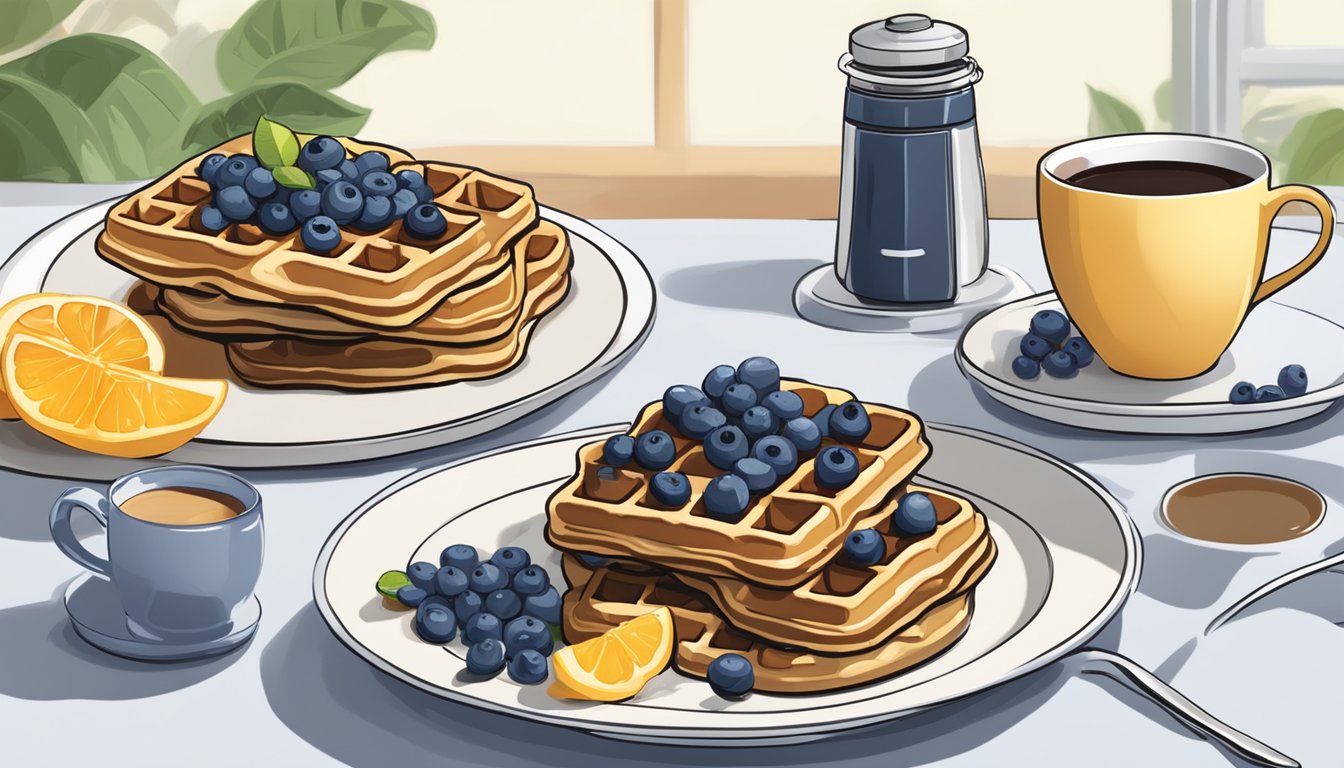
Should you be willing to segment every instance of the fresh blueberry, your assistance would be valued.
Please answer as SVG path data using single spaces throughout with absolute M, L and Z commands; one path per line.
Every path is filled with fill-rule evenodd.
M 1256 402 L 1273 401 L 1287 398 L 1286 392 L 1280 387 L 1276 385 L 1266 385 L 1258 388 L 1255 393 L 1254 400 Z
M 831 436 L 830 429 L 830 420 L 837 406 L 833 404 L 828 404 L 818 411 L 818 413 L 811 417 L 812 420 L 818 428 L 820 437 L 825 438 Z
M 459 622 L 462 626 L 474 616 L 482 612 L 484 601 L 479 593 L 472 591 L 466 591 L 452 600 L 452 606 Z
M 562 600 L 558 591 L 554 586 L 549 586 L 541 593 L 537 595 L 531 595 L 525 598 L 523 611 L 524 615 L 533 616 L 549 624 L 560 624 Z
M 199 220 L 201 225 L 207 232 L 214 233 L 220 232 L 228 226 L 229 221 L 217 207 L 213 205 L 207 205 L 200 209 Z
M 885 541 L 877 531 L 870 529 L 856 530 L 847 536 L 844 542 L 843 549 L 845 556 L 854 564 L 865 567 L 874 565 L 880 562 L 886 554 L 885 547 Z
M 271 171 L 263 167 L 258 167 L 250 171 L 245 180 L 243 185 L 248 194 L 258 200 L 267 199 L 274 195 L 278 186 Z
M 334 249 L 341 241 L 339 228 L 335 221 L 326 215 L 318 215 L 307 220 L 303 226 L 301 236 L 302 242 L 307 249 L 319 253 L 327 253 Z
M 464 640 L 469 644 L 474 644 L 486 639 L 492 639 L 498 641 L 502 640 L 504 623 L 497 615 L 481 611 L 474 614 L 466 621 L 463 628 Z
M 774 487 L 778 478 L 776 471 L 771 465 L 751 457 L 747 457 L 736 462 L 733 467 L 733 473 L 744 480 L 749 491 L 753 493 L 763 493 Z
M 444 644 L 454 639 L 457 633 L 457 619 L 447 599 L 440 596 L 432 596 L 425 599 L 417 608 L 413 624 L 416 633 L 423 641 L 433 644 Z
M 486 638 L 471 645 L 466 656 L 466 667 L 469 673 L 481 676 L 495 675 L 505 666 L 505 649 L 503 643 L 493 638 Z
M 716 399 L 721 398 L 728 387 L 738 382 L 736 378 L 736 371 L 732 366 L 724 365 L 719 365 L 709 371 L 702 383 L 702 389 L 707 396 Z
M 507 654 L 511 657 L 526 650 L 533 650 L 545 656 L 550 656 L 554 648 L 554 640 L 546 623 L 533 616 L 521 616 L 508 622 L 505 627 L 503 638 Z
M 753 445 L 751 453 L 752 457 L 771 466 L 781 480 L 791 475 L 798 465 L 798 457 L 796 448 L 792 442 L 782 436 L 772 435 L 761 438 Z
M 440 566 L 451 566 L 465 573 L 472 571 L 479 562 L 479 555 L 474 547 L 464 544 L 454 544 L 447 547 L 440 553 Z
M 292 196 L 294 191 L 277 184 L 276 190 L 270 196 L 265 199 L 265 202 L 272 203 L 278 203 L 283 204 L 289 207 Z
M 1095 358 L 1095 352 L 1089 342 L 1080 336 L 1073 336 L 1066 341 L 1061 349 L 1073 356 L 1078 368 L 1084 368 L 1091 364 Z
M 349 223 L 359 216 L 363 208 L 364 196 L 354 184 L 346 181 L 341 181 L 328 185 L 322 192 L 321 206 L 323 214 L 343 225 Z
M 447 222 L 441 210 L 433 204 L 422 204 L 412 208 L 404 218 L 404 227 L 406 232 L 414 238 L 427 240 L 440 237 L 446 232 Z
M 767 394 L 761 403 L 779 418 L 783 422 L 802 416 L 804 405 L 801 397 L 795 392 L 780 390 Z
M 384 229 L 393 222 L 395 218 L 392 201 L 388 197 L 382 196 L 366 196 L 359 216 L 352 222 L 352 226 L 360 230 L 368 232 L 374 232 Z
M 397 191 L 397 185 L 394 176 L 384 171 L 374 171 L 362 176 L 359 182 L 360 189 L 367 196 L 381 196 L 389 198 Z
M 1248 403 L 1255 401 L 1256 388 L 1253 383 L 1246 381 L 1240 381 L 1231 389 L 1228 400 L 1232 403 Z
M 217 171 L 215 176 L 214 185 L 217 190 L 232 186 L 242 186 L 251 172 L 259 166 L 252 156 L 244 154 L 237 154 L 230 157 Z
M 512 589 L 520 595 L 525 597 L 542 593 L 549 585 L 549 577 L 545 569 L 535 564 L 526 568 L 514 575 L 511 583 Z
M 353 183 L 357 183 L 361 175 L 353 160 L 347 158 L 341 162 L 337 168 L 341 174 L 343 180 Z
M 588 553 L 576 553 L 577 557 L 584 566 L 588 568 L 593 569 L 604 567 L 612 561 L 605 557 Z
M 227 160 L 226 156 L 220 153 L 212 153 L 204 157 L 197 168 L 197 175 L 202 179 L 213 186 L 215 177 L 223 165 Z
M 258 215 L 258 221 L 263 230 L 272 235 L 280 235 L 290 233 L 298 227 L 298 222 L 287 205 L 279 203 L 266 203 L 261 206 Z
M 1041 365 L 1037 360 L 1025 355 L 1019 355 L 1012 361 L 1012 369 L 1015 375 L 1020 378 L 1026 380 L 1032 380 L 1039 376 L 1041 369 Z
M 470 573 L 468 578 L 470 590 L 485 595 L 487 595 L 497 590 L 506 588 L 508 584 L 508 575 L 494 563 L 484 562 L 478 564 Z
M 1078 374 L 1078 364 L 1071 354 L 1062 350 L 1056 350 L 1047 355 L 1041 364 L 1042 369 L 1049 375 L 1055 378 L 1072 378 Z
M 392 195 L 392 199 L 394 211 L 394 216 L 399 219 L 404 217 L 412 208 L 421 202 L 412 191 L 405 189 L 400 189 Z
M 706 512 L 710 517 L 727 522 L 735 522 L 743 516 L 749 504 L 750 491 L 745 480 L 734 474 L 725 474 L 712 479 L 707 486 L 702 496 Z
M 740 363 L 736 371 L 737 381 L 749 385 L 762 397 L 779 389 L 780 383 L 780 370 L 777 364 L 769 358 L 756 356 L 748 358 Z
M 1034 333 L 1028 333 L 1023 336 L 1019 345 L 1022 355 L 1037 361 L 1044 359 L 1053 349 L 1049 342 Z
M 318 191 L 321 191 L 332 184 L 347 180 L 339 169 L 332 168 L 319 171 L 314 174 L 315 186 Z
M 484 603 L 484 610 L 506 622 L 520 615 L 522 611 L 522 598 L 511 589 L 498 589 L 486 596 Z
M 519 653 L 512 655 L 507 664 L 507 671 L 510 678 L 517 683 L 524 685 L 534 685 L 546 681 L 548 674 L 548 667 L 546 657 L 534 650 L 525 650 Z
M 1060 312 L 1053 310 L 1043 310 L 1036 313 L 1030 321 L 1030 328 L 1031 332 L 1047 341 L 1052 347 L 1062 344 L 1069 337 L 1070 325 L 1068 318 Z
M 650 489 L 653 496 L 659 503 L 671 508 L 678 508 L 685 505 L 689 501 L 691 493 L 691 487 L 685 475 L 680 472 L 672 472 L 665 471 L 655 474 L 650 483 Z
M 635 458 L 637 463 L 646 470 L 661 471 L 666 469 L 672 464 L 676 457 L 676 446 L 670 435 L 662 430 L 652 430 L 639 436 L 635 443 Z
M 510 578 L 531 564 L 530 554 L 523 548 L 515 546 L 507 546 L 499 549 L 492 556 L 489 561 L 503 570 Z
M 311 173 L 316 173 L 322 170 L 336 168 L 346 157 L 345 149 L 337 140 L 328 136 L 318 136 L 306 142 L 301 151 L 297 160 L 297 166 Z
M 726 653 L 711 661 L 707 670 L 707 678 L 711 688 L 716 695 L 726 699 L 737 699 L 743 697 L 753 688 L 755 681 L 754 669 L 747 657 L 734 653 Z
M 821 432 L 813 420 L 805 417 L 799 417 L 785 423 L 781 431 L 782 436 L 791 441 L 799 453 L 806 453 L 816 449 L 820 445 L 821 437 Z
M 451 565 L 439 567 L 436 573 L 435 582 L 437 593 L 452 598 L 466 591 L 469 586 L 469 580 L 466 572 Z
M 748 438 L 753 441 L 761 437 L 774 434 L 778 429 L 778 420 L 774 413 L 764 406 L 757 405 L 747 409 L 740 418 L 741 428 Z
M 410 565 L 406 572 L 408 577 L 412 584 L 424 590 L 430 594 L 436 594 L 437 589 L 436 578 L 437 568 L 431 563 L 419 561 Z
M 677 423 L 678 429 L 684 436 L 697 440 L 703 440 L 711 431 L 727 424 L 727 418 L 722 411 L 709 405 L 697 405 L 687 409 Z
M 618 468 L 626 465 L 632 460 L 635 450 L 635 440 L 627 435 L 617 435 L 610 437 L 603 445 L 603 460 L 607 465 Z
M 255 203 L 242 186 L 232 185 L 220 189 L 214 196 L 214 202 L 219 211 L 229 220 L 237 222 L 249 219 L 255 212 Z
M 378 151 L 366 151 L 357 156 L 354 161 L 357 172 L 361 176 L 370 175 L 375 172 L 386 172 L 389 167 L 389 158 L 385 153 Z
M 836 439 L 846 442 L 859 442 L 866 437 L 871 429 L 871 424 L 869 416 L 862 403 L 856 400 L 851 400 L 840 405 L 831 413 L 829 434 Z
M 843 489 L 853 483 L 859 474 L 859 466 L 856 455 L 848 448 L 841 446 L 830 446 L 820 452 L 815 461 L 815 481 L 819 487 L 834 489 Z
M 408 169 L 399 171 L 395 175 L 399 189 L 407 190 L 416 197 L 417 202 L 429 202 L 433 197 L 433 191 L 428 185 L 424 177 L 419 171 Z
M 686 385 L 674 385 L 665 391 L 662 400 L 664 416 L 673 423 L 682 416 L 687 408 L 699 405 L 709 405 L 710 401 L 700 389 Z
M 405 584 L 397 590 L 397 600 L 406 606 L 413 608 L 418 606 L 430 595 L 425 590 L 412 584 Z
M 936 508 L 928 496 L 921 492 L 911 492 L 903 495 L 899 500 L 891 519 L 891 531 L 899 536 L 910 537 L 925 535 L 934 531 L 938 523 Z
M 747 410 L 757 404 L 758 398 L 756 390 L 749 385 L 738 383 L 727 387 L 721 398 L 722 408 L 725 413 L 730 416 L 740 416 Z
M 1303 395 L 1307 391 L 1308 381 L 1307 373 L 1304 367 L 1298 364 L 1292 364 L 1284 367 L 1279 373 L 1277 381 L 1279 386 L 1289 398 Z
M 703 446 L 705 457 L 713 466 L 729 471 L 737 461 L 747 456 L 749 449 L 749 440 L 742 429 L 731 425 L 727 425 L 716 429 L 705 438 Z

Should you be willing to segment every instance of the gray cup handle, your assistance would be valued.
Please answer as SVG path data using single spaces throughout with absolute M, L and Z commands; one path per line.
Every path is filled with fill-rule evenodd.
M 106 529 L 108 521 L 109 500 L 101 493 L 89 487 L 74 487 L 63 493 L 56 502 L 51 512 L 49 525 L 53 540 L 60 550 L 70 558 L 90 571 L 111 578 L 109 561 L 92 554 L 82 544 L 74 534 L 71 524 L 71 513 L 77 509 L 85 510 L 91 515 Z

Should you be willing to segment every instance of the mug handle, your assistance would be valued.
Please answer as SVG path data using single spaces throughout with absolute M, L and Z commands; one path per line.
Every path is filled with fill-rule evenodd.
M 1286 185 L 1269 190 L 1269 196 L 1262 205 L 1262 226 L 1266 231 L 1283 206 L 1290 202 L 1303 202 L 1315 207 L 1322 221 L 1321 231 L 1318 240 L 1306 257 L 1293 266 L 1261 283 L 1251 301 L 1252 307 L 1286 287 L 1313 267 L 1323 255 L 1332 237 L 1335 221 L 1335 213 L 1332 203 L 1323 193 L 1313 187 L 1301 185 Z
M 75 487 L 69 489 L 58 498 L 51 512 L 49 526 L 53 540 L 61 551 L 74 561 L 90 571 L 111 578 L 109 561 L 92 554 L 79 541 L 72 530 L 70 515 L 76 509 L 82 509 L 88 512 L 106 529 L 108 522 L 109 500 L 101 493 L 89 487 Z

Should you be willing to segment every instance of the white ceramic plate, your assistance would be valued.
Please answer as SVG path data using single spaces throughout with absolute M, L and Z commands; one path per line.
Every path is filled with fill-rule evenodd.
M 1054 292 L 1023 299 L 987 313 L 968 326 L 957 347 L 956 359 L 964 375 L 993 399 L 1032 416 L 1067 425 L 1106 431 L 1149 434 L 1226 434 L 1270 428 L 1314 416 L 1330 408 L 1344 393 L 1344 357 L 1337 353 L 1344 345 L 1344 328 L 1327 319 L 1295 307 L 1268 300 L 1251 311 L 1233 343 L 1212 371 L 1192 379 L 1177 381 L 1144 381 L 1112 372 L 1099 359 L 1070 379 L 1055 379 L 1043 373 L 1031 382 L 1016 377 L 1010 368 L 1033 314 L 1042 309 L 1063 310 Z M 1281 367 L 1293 363 L 1302 364 L 1309 372 L 1309 391 L 1302 396 L 1276 401 L 1239 404 L 1229 403 L 1228 396 L 1235 383 L 1244 380 L 1260 385 L 1275 384 Z
M 316 605 L 338 639 L 379 670 L 437 696 L 522 718 L 581 729 L 609 737 L 675 743 L 738 745 L 805 741 L 893 718 L 979 691 L 1049 663 L 1081 645 L 1115 614 L 1137 581 L 1140 553 L 1138 537 L 1119 503 L 1081 472 L 1024 446 L 966 428 L 927 425 L 933 453 L 920 475 L 922 481 L 967 495 L 987 514 L 999 551 L 998 559 L 976 591 L 975 611 L 967 634 L 944 654 L 895 678 L 835 693 L 805 696 L 752 695 L 734 703 L 716 698 L 704 682 L 666 670 L 632 699 L 615 705 L 552 700 L 543 686 L 522 687 L 501 676 L 484 682 L 465 681 L 462 645 L 430 646 L 414 638 L 410 613 L 386 610 L 372 587 L 381 573 L 420 560 L 435 561 L 446 545 L 463 541 L 489 551 L 501 545 L 524 545 L 560 584 L 559 555 L 544 542 L 545 504 L 550 493 L 574 472 L 577 447 L 618 430 L 606 427 L 518 446 L 405 478 L 363 505 L 335 530 L 319 554 L 313 577 Z
M 327 464 L 389 456 L 468 439 L 496 429 L 550 403 L 607 372 L 637 348 L 652 325 L 656 294 L 646 269 L 629 250 L 587 221 L 543 207 L 541 214 L 569 230 L 574 256 L 571 290 L 565 300 L 538 324 L 521 365 L 492 379 L 402 390 L 362 393 L 294 389 L 266 390 L 233 383 L 223 408 L 197 439 L 161 460 L 239 468 Z M 0 303 L 37 290 L 91 295 L 121 300 L 133 283 L 133 277 L 99 258 L 92 246 L 111 201 L 98 204 L 58 222 L 31 239 L 0 267 Z M 30 473 L 109 479 L 152 462 L 108 458 L 69 449 L 16 422 L 0 424 L 0 465 Z

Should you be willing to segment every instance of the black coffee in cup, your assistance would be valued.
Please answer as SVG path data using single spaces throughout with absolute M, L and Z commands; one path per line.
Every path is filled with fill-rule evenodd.
M 1157 196 L 1200 194 L 1236 188 L 1252 182 L 1252 178 L 1238 171 L 1218 166 L 1186 161 L 1146 160 L 1100 165 L 1085 169 L 1067 178 L 1068 184 L 1085 189 L 1116 194 Z

